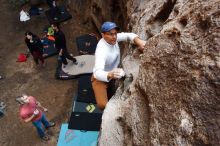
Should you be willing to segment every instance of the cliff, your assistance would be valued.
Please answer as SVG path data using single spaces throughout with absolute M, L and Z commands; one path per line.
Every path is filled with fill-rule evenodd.
M 72 11 L 82 16 L 83 21 L 90 26 L 94 26 L 98 30 L 103 21 L 107 20 L 116 21 L 122 29 L 122 31 L 132 31 L 147 41 L 146 47 L 143 53 L 137 51 L 136 47 L 130 44 L 123 44 L 122 49 L 124 47 L 122 65 L 127 74 L 132 74 L 134 78 L 128 78 L 124 81 L 119 81 L 119 86 L 115 95 L 109 102 L 104 112 L 103 117 L 101 132 L 99 139 L 99 146 L 143 146 L 152 145 L 156 146 L 163 145 L 199 146 L 206 145 L 211 145 L 215 146 L 220 145 L 220 58 L 220 0 L 211 0 L 207 1 L 201 0 L 149 0 L 145 1 L 137 0 L 106 1 L 96 0 L 89 1 L 83 0 L 69 0 L 68 3 Z M 85 13 L 80 12 L 84 10 Z

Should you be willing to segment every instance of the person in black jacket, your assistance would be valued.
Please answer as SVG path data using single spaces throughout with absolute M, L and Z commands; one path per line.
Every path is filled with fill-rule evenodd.
M 45 62 L 43 56 L 43 46 L 41 42 L 41 41 L 38 36 L 35 35 L 31 32 L 26 32 L 25 35 L 26 39 L 25 37 L 25 42 L 30 52 L 33 57 L 34 60 L 37 65 L 39 64 L 39 61 L 37 60 L 40 60 L 42 64 L 42 66 L 45 66 Z
M 66 39 L 64 34 L 59 28 L 57 24 L 51 24 L 51 26 L 54 31 L 55 42 L 55 46 L 57 49 L 59 53 L 59 55 L 61 58 L 63 64 L 66 65 L 69 63 L 67 61 L 66 58 L 72 61 L 73 63 L 73 64 L 77 65 L 77 60 L 69 54 L 69 53 L 66 46 Z

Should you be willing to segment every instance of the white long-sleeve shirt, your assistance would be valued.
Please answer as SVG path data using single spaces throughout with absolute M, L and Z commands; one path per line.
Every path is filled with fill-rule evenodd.
M 115 68 L 117 68 L 120 62 L 120 49 L 118 43 L 118 42 L 123 41 L 133 41 L 136 36 L 137 38 L 137 35 L 133 33 L 118 33 L 117 36 L 117 40 L 115 45 L 108 44 L 103 38 L 98 42 L 95 53 L 95 65 L 93 69 L 93 74 L 96 79 L 101 81 L 108 82 L 109 82 L 107 78 L 108 72 L 112 71 Z

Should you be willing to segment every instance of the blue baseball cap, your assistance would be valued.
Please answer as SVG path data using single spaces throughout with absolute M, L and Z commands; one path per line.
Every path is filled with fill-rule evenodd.
M 120 28 L 113 22 L 104 22 L 101 27 L 101 32 L 107 32 L 115 28 L 115 29 L 120 30 Z

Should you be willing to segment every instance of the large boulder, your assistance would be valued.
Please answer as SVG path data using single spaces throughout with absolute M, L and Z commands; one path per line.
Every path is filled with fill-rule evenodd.
M 69 0 L 70 9 L 81 16 L 84 22 L 95 26 L 98 30 L 103 22 L 107 20 L 117 22 L 123 31 L 132 31 L 148 42 L 143 53 L 137 51 L 134 45 L 123 45 L 124 50 L 122 56 L 122 65 L 127 74 L 132 74 L 134 79 L 128 79 L 119 82 L 118 90 L 108 103 L 103 115 L 99 141 L 99 146 L 146 146 L 150 145 L 159 146 L 177 145 L 185 146 L 220 145 L 220 48 L 220 0 L 211 0 L 207 1 L 201 0 L 149 0 L 145 1 L 137 0 L 110 0 L 103 1 L 97 0 L 90 1 L 82 0 Z
M 175 1 L 169 0 L 133 1 L 131 0 L 127 2 L 127 15 L 130 16 L 127 28 L 138 34 L 142 38 L 148 39 L 146 47 L 143 54 L 132 50 L 132 45 L 122 63 L 124 68 L 134 75 L 134 80 L 125 89 L 123 84 L 119 87 L 116 94 L 109 102 L 104 112 L 101 133 L 99 140 L 99 146 L 120 146 L 127 145 L 132 146 L 136 145 L 140 146 L 151 145 L 180 145 L 184 146 L 193 145 L 220 145 L 220 132 L 219 128 L 220 124 L 220 47 L 220 0 L 215 0 L 207 1 L 199 0 L 187 1 L 179 0 Z

